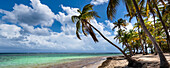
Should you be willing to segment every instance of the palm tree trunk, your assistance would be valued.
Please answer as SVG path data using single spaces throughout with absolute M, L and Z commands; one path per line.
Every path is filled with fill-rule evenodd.
M 130 50 L 130 55 L 133 56 L 133 53 L 131 48 L 130 45 L 126 44 L 125 44 L 127 48 L 128 46 L 129 52 Z
M 157 55 L 158 51 L 157 53 L 156 47 L 154 47 L 154 51 L 155 51 L 154 55 Z
M 151 50 L 151 54 L 155 53 L 153 51 L 153 45 L 150 45 Z
M 148 54 L 147 50 L 148 52 L 147 48 L 148 48 L 146 45 L 145 43 L 145 50 L 146 54 Z
M 134 46 L 133 48 L 133 54 L 135 54 L 135 51 L 136 53 Z
M 163 22 L 162 17 L 158 8 L 157 4 L 155 2 L 157 1 L 154 0 L 153 2 L 155 7 L 156 7 L 157 12 L 160 20 L 162 24 L 164 29 L 167 36 L 167 43 L 168 47 L 170 47 L 170 39 L 168 31 L 164 21 Z M 170 49 L 169 49 L 169 50 L 170 50 Z
M 145 47 L 145 53 L 148 54 L 147 51 L 147 47 L 146 40 L 146 36 L 144 36 L 144 39 L 143 38 L 144 43 L 143 43 Z M 144 31 L 144 35 L 145 35 L 145 33 Z
M 138 26 L 138 31 L 140 43 L 143 51 L 143 55 L 146 55 L 145 50 L 144 52 L 144 47 L 142 43 L 141 36 L 139 29 L 139 23 Z M 137 18 L 137 14 L 136 17 L 137 22 L 139 22 Z
M 168 62 L 163 54 L 163 53 L 159 45 L 158 45 L 156 41 L 152 36 L 146 27 L 142 18 L 141 14 L 140 14 L 138 6 L 135 0 L 132 0 L 135 7 L 137 11 L 139 19 L 140 19 L 140 22 L 143 29 L 150 39 L 154 45 L 156 47 L 159 54 L 160 60 L 160 67 L 168 68 L 169 67 L 169 63 Z
M 128 66 L 136 66 L 134 65 L 142 66 L 142 64 L 134 59 L 127 55 L 123 50 L 113 43 L 102 34 L 101 32 L 88 22 L 86 23 L 88 24 L 100 34 L 104 39 L 115 47 L 120 50 L 127 59 L 128 63 L 129 61 Z
M 139 49 L 140 48 L 136 47 L 137 53 L 136 51 L 137 55 L 139 53 Z

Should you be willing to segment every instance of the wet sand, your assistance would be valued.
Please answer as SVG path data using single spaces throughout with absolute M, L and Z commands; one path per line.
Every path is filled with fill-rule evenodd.
M 77 61 L 62 63 L 63 64 L 58 64 L 50 65 L 42 67 L 37 67 L 40 68 L 99 68 L 97 67 L 102 65 L 101 64 L 105 61 L 107 57 L 94 57 L 92 58 L 87 58 L 81 59 Z

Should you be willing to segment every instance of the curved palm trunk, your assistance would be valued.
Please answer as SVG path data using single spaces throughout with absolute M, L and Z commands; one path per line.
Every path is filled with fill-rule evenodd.
M 163 54 L 162 49 L 161 51 L 160 47 L 150 33 L 146 27 L 142 18 L 141 14 L 140 14 L 138 6 L 135 0 L 132 0 L 135 7 L 137 11 L 139 19 L 140 19 L 140 22 L 143 29 L 150 39 L 154 45 L 156 47 L 159 54 L 160 60 L 160 67 L 168 68 L 169 67 L 169 63 L 168 62 Z
M 156 7 L 157 12 L 160 20 L 162 24 L 164 29 L 167 36 L 167 44 L 169 48 L 170 46 L 170 39 L 168 31 L 164 21 L 163 22 L 162 17 L 158 8 L 157 3 L 156 5 L 155 0 L 153 2 L 155 7 Z M 170 51 L 170 48 L 169 49 Z
M 142 43 L 141 36 L 139 29 L 139 23 L 138 26 L 138 31 L 140 43 L 143 51 L 143 55 L 146 55 L 145 50 L 144 52 L 144 47 Z M 136 14 L 136 19 L 138 23 L 138 21 L 137 16 Z
M 127 59 L 128 63 L 129 61 L 128 66 L 135 66 L 135 64 L 138 64 L 138 66 L 142 66 L 142 64 L 132 58 L 126 54 L 123 50 L 113 43 L 102 34 L 101 32 L 88 22 L 86 23 L 88 24 L 100 34 L 104 39 L 115 47 L 120 50 Z

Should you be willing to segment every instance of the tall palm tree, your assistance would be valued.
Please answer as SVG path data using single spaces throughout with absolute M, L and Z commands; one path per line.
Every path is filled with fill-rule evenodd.
M 136 9 L 135 10 L 133 5 L 128 6 L 125 2 L 126 6 L 126 10 L 128 11 L 128 14 L 124 15 L 127 17 L 131 17 L 129 18 L 129 22 L 131 22 L 131 20 L 134 16 L 135 18 L 136 16 L 137 24 L 139 21 L 137 17 Z M 143 46 L 140 33 L 139 28 L 140 30 L 139 25 L 141 24 L 138 24 L 138 31 L 139 36 L 140 40 L 140 44 L 142 48 L 143 54 L 144 56 L 146 54 L 144 50 L 144 46 Z M 141 1 L 139 7 L 140 5 L 140 12 L 141 12 L 143 16 L 147 15 L 143 12 L 141 11 L 144 9 L 143 6 L 145 1 L 143 0 Z M 134 8 L 131 8 L 132 7 Z
M 137 11 L 138 15 L 138 16 L 140 20 L 141 25 L 145 32 L 148 36 L 156 48 L 159 54 L 160 60 L 160 67 L 164 67 L 168 68 L 169 67 L 169 63 L 168 62 L 163 54 L 163 53 L 160 47 L 157 43 L 155 39 L 155 38 L 152 37 L 152 36 L 146 27 L 144 23 L 143 19 L 141 15 L 137 4 L 135 0 L 132 0 L 135 7 Z
M 156 2 L 154 1 L 153 0 L 154 5 L 156 8 L 158 16 L 162 24 L 166 34 L 167 38 L 167 45 L 169 45 L 170 47 L 170 38 L 168 30 L 166 25 L 165 24 L 165 23 L 162 18 L 161 14 L 159 10 Z
M 78 12 L 81 14 L 78 16 L 73 16 L 71 17 L 73 22 L 77 22 L 75 23 L 78 24 L 78 25 L 76 25 L 77 28 L 76 33 L 78 38 L 80 39 L 80 35 L 79 37 L 78 32 L 80 28 L 81 27 L 83 28 L 81 29 L 85 29 L 81 31 L 85 34 L 83 35 L 87 35 L 88 34 L 84 32 L 87 31 L 88 33 L 89 29 L 89 28 L 93 28 L 95 30 L 108 42 L 121 51 L 122 53 L 127 59 L 129 63 L 128 65 L 131 66 L 135 66 L 136 65 L 140 66 L 143 65 L 139 62 L 130 57 L 119 47 L 113 43 L 107 38 L 96 28 L 92 25 L 91 24 L 89 21 L 89 20 L 94 18 L 95 17 L 99 17 L 95 11 L 92 10 L 94 9 L 92 9 L 93 5 L 89 4 L 87 5 L 83 8 L 82 13 L 79 9 Z M 97 41 L 97 38 L 94 38 L 93 37 L 93 36 L 96 37 L 94 33 L 93 33 L 92 37 L 94 40 L 95 41 Z M 82 26 L 78 26 L 80 25 L 79 24 L 82 24 Z M 93 11 L 93 13 L 91 12 Z
M 169 63 L 168 62 L 163 54 L 163 53 L 160 47 L 157 43 L 156 41 L 152 36 L 146 27 L 144 23 L 143 19 L 141 15 L 141 12 L 140 11 L 137 3 L 136 0 L 124 0 L 126 5 L 130 6 L 134 5 L 135 8 L 138 15 L 138 17 L 140 21 L 141 25 L 143 29 L 150 39 L 156 48 L 159 54 L 160 60 L 160 67 L 169 67 Z M 119 0 L 110 0 L 107 8 L 107 15 L 108 19 L 111 19 L 111 21 L 114 17 L 115 12 L 116 14 L 116 8 L 114 7 L 118 6 L 119 2 Z
M 153 15 L 155 18 L 153 8 L 151 7 L 151 3 L 153 3 L 153 4 L 156 9 L 157 14 L 162 24 L 166 34 L 167 38 L 167 45 L 170 46 L 170 38 L 169 33 L 167 27 L 165 23 L 165 21 L 163 21 L 160 11 L 158 8 L 157 3 L 158 3 L 157 0 L 154 0 L 150 2 L 150 0 L 147 0 L 148 4 L 152 14 L 153 14 Z M 163 5 L 164 5 L 164 9 L 162 10 L 165 10 L 166 6 L 166 4 L 162 1 L 164 0 L 160 0 Z

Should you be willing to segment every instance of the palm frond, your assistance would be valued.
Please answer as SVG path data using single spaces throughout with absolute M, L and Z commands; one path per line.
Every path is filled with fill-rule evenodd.
M 80 35 L 79 37 L 80 25 L 80 21 L 81 20 L 77 21 L 76 26 L 76 35 L 81 41 Z
M 96 17 L 100 18 L 97 13 L 98 12 L 92 11 L 82 14 L 82 17 L 80 18 L 85 19 L 91 19 L 95 17 Z
M 98 42 L 98 39 L 97 39 L 95 34 L 92 29 L 91 26 L 89 26 L 88 31 L 92 38 L 93 38 L 94 42 Z
M 113 30 L 117 27 L 119 26 L 115 26 L 111 29 Z
M 85 13 L 90 10 L 93 10 L 93 8 L 91 8 L 95 5 L 88 4 L 85 6 L 84 7 L 82 11 L 82 13 Z
M 83 23 L 82 24 L 82 31 L 85 36 L 87 36 L 87 33 L 84 31 L 87 29 L 84 29 L 88 27 Z
M 75 15 L 71 17 L 73 23 L 77 22 L 79 20 L 78 16 L 75 16 Z
M 166 9 L 166 5 L 164 1 L 163 0 L 159 0 L 164 6 L 164 11 Z
M 107 8 L 107 15 L 108 19 L 112 20 L 112 19 L 116 17 L 114 16 L 116 12 L 116 8 L 119 4 L 119 0 L 110 0 L 108 5 Z
M 149 16 L 149 10 L 150 12 L 149 7 L 149 2 L 147 0 L 146 9 L 146 16 Z
M 79 8 L 77 11 L 78 12 L 81 14 L 82 13 Z
M 145 2 L 145 0 L 142 0 L 139 5 L 140 7 L 140 12 L 144 7 L 143 6 Z

